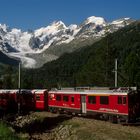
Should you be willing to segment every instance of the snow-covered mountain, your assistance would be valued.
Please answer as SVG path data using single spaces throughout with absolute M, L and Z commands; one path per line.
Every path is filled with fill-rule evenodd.
M 68 51 L 67 50 L 71 51 L 71 47 L 67 48 L 65 47 L 69 46 L 69 44 L 73 45 L 84 41 L 85 42 L 89 42 L 89 38 L 91 43 L 92 42 L 93 42 L 103 37 L 108 33 L 111 33 L 129 24 L 135 20 L 133 20 L 129 18 L 125 18 L 117 20 L 116 20 L 110 23 L 108 23 L 101 17 L 96 17 L 94 16 L 87 18 L 82 24 L 78 25 L 74 24 L 67 26 L 61 21 L 56 21 L 49 25 L 50 26 L 43 27 L 34 31 L 28 31 L 24 32 L 19 29 L 14 28 L 14 29 L 9 28 L 8 26 L 4 24 L 0 24 L 0 51 L 4 52 L 5 53 L 11 57 L 15 57 L 20 58 L 23 63 L 25 67 L 33 67 L 40 66 L 45 63 L 45 62 L 53 60 L 58 58 L 60 54 L 61 54 Z M 42 64 L 37 66 L 38 60 L 43 62 L 39 63 Z M 58 52 L 53 53 L 55 49 Z M 61 53 L 59 51 L 60 49 Z

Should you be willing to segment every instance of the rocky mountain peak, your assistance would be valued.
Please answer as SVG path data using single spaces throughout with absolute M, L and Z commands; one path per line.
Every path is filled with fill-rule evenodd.
M 88 17 L 83 23 L 84 25 L 91 24 L 91 23 L 97 25 L 95 26 L 99 25 L 103 25 L 102 26 L 106 25 L 106 23 L 104 19 L 105 18 L 92 16 L 90 17 Z
M 67 28 L 65 24 L 61 21 L 54 21 L 51 25 L 51 26 L 56 28 L 59 29 L 66 29 Z
M 0 24 L 0 30 L 4 30 L 2 31 L 7 32 L 8 28 L 9 27 L 5 24 Z

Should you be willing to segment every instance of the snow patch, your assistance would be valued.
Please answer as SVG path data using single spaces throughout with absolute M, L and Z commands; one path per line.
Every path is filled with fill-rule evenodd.
M 118 25 L 123 24 L 123 22 L 129 20 L 131 18 L 122 18 L 124 19 L 119 19 L 112 22 L 111 24 Z
M 12 57 L 17 58 L 21 60 L 22 64 L 25 68 L 35 68 L 36 66 L 36 61 L 35 60 L 31 58 L 26 56 L 26 53 L 8 53 L 7 55 L 11 56 Z
M 7 31 L 8 26 L 5 24 L 0 24 L 0 28 L 2 28 L 4 32 L 8 32 Z
M 43 27 L 39 29 L 35 30 L 34 35 L 35 33 L 35 37 L 41 37 L 43 35 L 48 36 L 52 34 L 53 35 L 57 33 L 60 29 L 62 30 L 63 29 L 67 29 L 67 28 L 63 22 L 61 21 L 57 21 L 59 22 L 54 22 L 50 25 L 46 27 Z
M 59 38 L 55 37 L 49 41 L 48 44 L 44 45 L 43 49 L 39 50 L 39 49 L 35 52 L 37 53 L 41 53 L 47 49 L 49 48 L 49 45 L 50 47 L 53 42 L 59 40 L 57 39 Z
M 67 27 L 72 31 L 77 29 L 78 27 L 79 26 L 75 24 L 71 24 L 71 25 Z
M 27 32 L 23 32 L 19 29 L 15 29 L 15 28 L 13 29 L 4 36 L 4 40 L 7 42 L 14 48 L 18 51 L 21 52 L 34 52 L 34 49 L 33 51 L 29 45 L 29 42 L 31 38 L 33 35 Z
M 94 23 L 96 25 L 105 25 L 106 23 L 104 19 L 105 18 L 92 16 L 88 18 L 84 21 L 84 24 Z

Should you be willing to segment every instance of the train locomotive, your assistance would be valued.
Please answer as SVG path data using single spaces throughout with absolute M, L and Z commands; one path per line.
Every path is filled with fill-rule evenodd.
M 21 112 L 34 110 L 47 111 L 52 112 L 67 113 L 75 115 L 91 116 L 101 118 L 105 120 L 109 120 L 113 122 L 119 122 L 128 121 L 126 122 L 137 121 L 140 117 L 140 95 L 137 89 L 132 87 L 133 88 L 127 88 L 101 89 L 90 89 L 90 90 L 85 88 L 69 89 L 68 88 L 59 90 L 57 89 L 52 90 L 48 91 L 47 89 L 42 90 L 38 89 L 30 90 L 21 90 L 20 94 L 18 90 L 0 90 L 0 109 L 7 112 L 8 110 L 13 111 L 17 111 L 20 104 L 20 108 Z
M 105 90 L 89 90 L 77 91 L 63 90 L 49 91 L 48 96 L 49 94 L 48 101 L 48 106 L 50 111 L 63 112 L 61 111 L 76 114 L 86 115 L 90 116 L 99 117 L 103 119 L 113 121 L 111 122 L 128 121 L 136 121 L 140 116 L 140 98 L 138 93 L 135 89 L 121 88 L 117 88 L 119 89 Z

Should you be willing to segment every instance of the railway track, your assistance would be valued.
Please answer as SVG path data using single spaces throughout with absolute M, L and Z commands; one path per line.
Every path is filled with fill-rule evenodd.
M 140 126 L 140 122 L 135 122 L 137 123 L 120 123 L 124 126 Z

